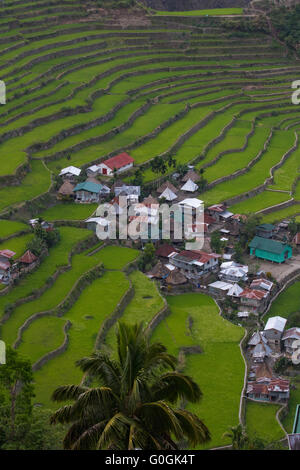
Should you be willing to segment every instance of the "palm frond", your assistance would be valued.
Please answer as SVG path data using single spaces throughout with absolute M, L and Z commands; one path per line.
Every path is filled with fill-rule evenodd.
M 158 402 L 145 403 L 140 406 L 136 411 L 137 416 L 145 423 L 145 427 L 149 429 L 149 432 L 165 433 L 170 434 L 174 434 L 177 439 L 181 439 L 183 435 L 182 429 L 178 420 L 171 407 L 163 401 L 156 401 Z
M 64 385 L 66 386 L 61 386 L 56 389 L 53 393 L 51 399 L 58 402 L 61 401 L 72 400 L 76 400 L 80 395 L 88 390 L 88 387 L 86 387 L 78 385 Z
M 129 420 L 123 413 L 119 412 L 114 415 L 106 424 L 101 435 L 97 444 L 97 449 L 105 450 L 109 448 L 113 444 L 115 448 L 119 448 L 125 450 L 126 434 L 132 424 L 132 420 Z
M 157 399 L 166 399 L 172 402 L 176 402 L 180 397 L 194 403 L 199 401 L 202 395 L 202 393 L 197 383 L 193 381 L 191 377 L 182 374 L 174 371 L 166 373 L 160 376 L 153 386 L 151 391 L 152 391 L 154 400 Z
M 97 444 L 107 423 L 107 420 L 104 420 L 98 423 L 97 423 L 92 426 L 88 427 L 85 431 L 81 433 L 71 446 L 72 450 L 94 450 L 97 448 Z
M 91 388 L 84 393 L 80 395 L 78 399 L 74 405 L 74 409 L 79 411 L 82 410 L 87 414 L 94 414 L 95 416 L 99 415 L 109 417 L 112 415 L 112 410 L 117 406 L 118 398 L 112 391 L 109 387 L 99 387 L 97 388 Z
M 94 352 L 91 357 L 86 357 L 76 362 L 83 372 L 88 373 L 98 378 L 103 385 L 111 387 L 115 391 L 119 390 L 120 386 L 120 377 L 121 371 L 118 363 L 110 359 L 108 355 L 101 352 Z
M 194 414 L 186 410 L 175 410 L 175 414 L 182 428 L 185 438 L 188 440 L 191 447 L 208 442 L 210 439 L 210 433 L 208 429 L 204 423 Z
M 74 405 L 65 405 L 57 410 L 50 418 L 50 424 L 55 424 L 59 423 L 63 424 L 65 423 L 69 423 L 73 421 L 77 418 L 78 418 L 78 414 L 76 413 L 76 409 L 74 412 Z

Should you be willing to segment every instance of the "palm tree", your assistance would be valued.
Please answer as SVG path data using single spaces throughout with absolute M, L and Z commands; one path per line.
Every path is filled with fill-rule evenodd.
M 245 445 L 248 440 L 248 438 L 241 424 L 240 424 L 236 426 L 229 427 L 228 431 L 223 434 L 223 438 L 227 437 L 231 439 L 232 443 L 232 447 L 234 450 L 243 449 Z
M 83 372 L 87 373 L 99 382 L 99 387 L 95 388 L 79 385 L 64 385 L 54 391 L 52 399 L 58 402 L 71 401 L 75 403 L 66 405 L 57 410 L 50 419 L 52 423 L 63 423 L 72 424 L 63 441 L 64 449 L 99 449 L 132 450 L 136 448 L 145 449 L 178 449 L 178 442 L 184 439 L 193 447 L 210 439 L 210 434 L 206 426 L 195 414 L 174 406 L 180 400 L 198 402 L 202 394 L 197 384 L 189 377 L 177 372 L 175 368 L 178 359 L 166 353 L 166 349 L 161 343 L 150 343 L 148 333 L 143 328 L 143 324 L 128 325 L 120 322 L 117 327 L 117 360 L 113 359 L 103 352 L 97 352 L 76 362 Z

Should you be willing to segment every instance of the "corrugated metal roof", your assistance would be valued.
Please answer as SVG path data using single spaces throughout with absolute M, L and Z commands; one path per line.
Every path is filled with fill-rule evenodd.
M 274 329 L 278 331 L 283 332 L 284 329 L 287 321 L 288 320 L 284 318 L 279 316 L 275 316 L 268 319 L 267 323 L 264 329 L 265 331 L 270 329 Z
M 73 191 L 75 192 L 78 191 L 82 190 L 85 191 L 98 194 L 99 193 L 100 193 L 102 187 L 101 184 L 98 184 L 90 182 L 85 182 L 77 184 Z
M 281 254 L 289 245 L 284 244 L 280 242 L 271 239 L 267 239 L 262 237 L 255 236 L 248 246 L 251 248 L 255 248 L 272 253 L 277 254 Z

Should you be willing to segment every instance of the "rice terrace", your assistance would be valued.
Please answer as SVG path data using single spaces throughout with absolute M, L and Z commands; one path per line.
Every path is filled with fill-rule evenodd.
M 211 439 L 189 445 L 181 441 L 182 449 L 300 449 L 300 430 L 296 433 L 294 422 L 300 415 L 300 362 L 295 361 L 296 341 L 300 339 L 300 107 L 292 97 L 299 97 L 300 77 L 300 3 L 268 0 L 197 1 L 127 0 L 1 0 L 0 5 L 0 79 L 5 85 L 5 104 L 0 104 L 0 339 L 4 341 L 7 353 L 30 361 L 33 413 L 54 413 L 59 405 L 52 399 L 54 390 L 63 385 L 98 386 L 95 376 L 83 370 L 75 363 L 98 351 L 117 361 L 117 325 L 142 323 L 151 343 L 161 342 L 177 360 L 176 372 L 191 376 L 203 393 L 199 402 L 180 400 L 180 407 L 197 415 L 209 430 Z M 167 240 L 147 234 L 136 240 L 99 240 L 97 227 L 110 227 L 96 210 L 101 203 L 109 204 L 122 217 L 121 196 L 134 212 L 127 222 L 158 224 L 160 235 L 159 203 L 176 204 L 197 210 L 200 203 L 204 206 L 203 250 L 186 250 L 184 241 L 176 239 L 173 230 Z M 0 449 L 35 448 L 18 437 L 0 432 Z M 3 389 L 0 360 L 0 399 L 11 400 Z M 189 225 L 189 233 L 197 240 L 197 224 Z M 62 449 L 62 442 L 48 443 L 45 448 Z

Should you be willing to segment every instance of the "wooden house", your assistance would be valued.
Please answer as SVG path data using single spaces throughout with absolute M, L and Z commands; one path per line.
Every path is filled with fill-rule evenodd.
M 256 227 L 256 235 L 260 237 L 267 238 L 269 238 L 268 239 L 273 237 L 275 229 L 275 226 L 271 224 L 262 224 Z

